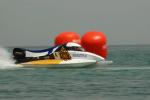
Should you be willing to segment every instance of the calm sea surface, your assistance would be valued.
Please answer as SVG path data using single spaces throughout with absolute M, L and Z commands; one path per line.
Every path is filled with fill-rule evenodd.
M 30 68 L 26 68 L 4 69 L 0 69 L 0 100 L 150 100 L 150 46 L 109 46 L 109 55 L 108 59 L 114 61 L 113 65 L 101 66 L 95 66 L 92 68 L 62 69 L 50 69 L 42 68 L 38 69 Z

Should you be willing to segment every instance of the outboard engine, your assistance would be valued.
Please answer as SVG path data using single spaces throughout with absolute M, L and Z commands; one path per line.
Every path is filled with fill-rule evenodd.
M 19 62 L 25 59 L 25 50 L 21 49 L 22 48 L 15 48 L 13 49 L 13 53 L 14 59 L 18 62 Z

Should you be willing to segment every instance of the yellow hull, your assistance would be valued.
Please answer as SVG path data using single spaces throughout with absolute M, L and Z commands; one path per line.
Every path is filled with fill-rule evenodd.
M 42 65 L 55 64 L 59 64 L 64 60 L 52 60 L 48 59 L 50 60 L 43 60 L 31 61 L 26 63 L 22 63 L 23 65 L 28 64 L 38 65 Z
M 67 67 L 71 68 L 80 67 L 88 67 L 89 65 L 96 64 L 96 61 L 94 60 L 87 60 L 79 59 L 76 59 L 72 60 L 41 60 L 33 61 L 25 63 L 23 63 L 19 64 L 23 66 L 21 67 L 30 67 L 39 68 L 39 67 L 43 68 L 46 67 L 44 68 L 50 67 L 48 68 L 54 67 L 52 68 L 57 67 L 55 68 L 60 67 L 58 68 Z

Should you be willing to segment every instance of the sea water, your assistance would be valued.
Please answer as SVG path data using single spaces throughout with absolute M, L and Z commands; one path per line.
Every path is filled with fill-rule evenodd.
M 72 68 L 61 69 L 33 68 L 23 68 L 9 67 L 13 62 L 7 53 L 9 54 L 9 52 L 5 52 L 5 56 L 4 53 L 5 49 L 3 49 L 3 56 L 0 57 L 0 100 L 150 100 L 150 45 L 137 46 L 131 45 L 133 46 L 109 46 L 109 53 L 108 60 L 113 60 L 114 63 L 110 65 L 106 65 L 100 66 L 99 65 L 88 68 L 82 68 L 70 69 Z M 2 53 L 1 48 L 0 53 Z M 10 53 L 12 51 L 9 49 Z

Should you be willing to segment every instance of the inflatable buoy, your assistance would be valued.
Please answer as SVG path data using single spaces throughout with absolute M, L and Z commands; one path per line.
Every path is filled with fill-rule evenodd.
M 81 40 L 80 35 L 75 32 L 64 32 L 60 33 L 60 34 L 56 36 L 55 41 L 55 45 L 59 45 L 69 42 L 74 42 L 80 44 L 81 44 Z
M 81 40 L 81 44 L 86 51 L 94 53 L 101 56 L 105 58 L 107 57 L 107 47 L 106 43 L 107 41 L 106 37 L 103 32 L 92 31 L 88 31 L 90 32 L 87 32 L 83 35 Z

